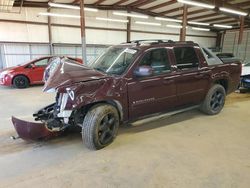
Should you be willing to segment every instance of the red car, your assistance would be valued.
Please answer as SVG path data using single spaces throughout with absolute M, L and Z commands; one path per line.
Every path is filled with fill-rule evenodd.
M 13 85 L 14 87 L 19 88 L 26 88 L 30 85 L 38 84 L 42 84 L 43 82 L 43 76 L 45 68 L 53 57 L 54 56 L 46 56 L 48 57 L 43 57 L 30 61 L 30 62 L 23 65 L 19 65 L 14 67 L 7 68 L 0 71 L 0 85 L 11 86 Z M 68 57 L 67 58 L 78 62 L 82 64 L 82 60 L 81 59 Z

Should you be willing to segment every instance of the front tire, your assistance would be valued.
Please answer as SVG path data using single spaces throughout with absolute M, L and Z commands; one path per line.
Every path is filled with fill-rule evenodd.
M 223 108 L 225 103 L 226 93 L 226 92 L 223 86 L 219 85 L 220 84 L 216 84 L 212 86 L 208 92 L 204 101 L 200 108 L 202 112 L 203 112 L 209 115 L 215 115 L 219 113 Z
M 116 108 L 111 105 L 105 104 L 100 104 L 92 107 L 87 113 L 84 119 L 82 129 L 82 138 L 84 142 L 87 147 L 88 148 L 92 150 L 98 150 L 103 148 L 112 143 L 116 136 L 118 131 L 119 125 L 119 115 L 116 109 Z
M 27 77 L 20 75 L 21 76 L 17 76 L 13 79 L 13 83 L 14 87 L 21 89 L 26 88 L 29 86 L 29 81 Z

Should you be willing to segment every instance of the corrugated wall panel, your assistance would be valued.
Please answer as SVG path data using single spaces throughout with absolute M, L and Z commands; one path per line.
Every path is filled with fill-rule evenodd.
M 224 40 L 222 52 L 227 53 L 233 53 L 234 51 L 235 38 L 236 34 L 235 32 L 227 32 L 224 37 Z
M 223 49 L 222 52 L 225 53 L 233 53 L 236 57 L 248 62 L 250 62 L 250 31 L 248 30 L 246 31 L 244 31 L 243 36 L 242 42 L 239 46 L 238 43 L 239 31 L 229 32 L 226 33 L 224 37 L 223 45 Z
M 30 60 L 44 56 L 48 56 L 49 54 L 49 45 L 45 44 L 22 44 L 8 43 L 6 44 L 1 44 L 0 57 L 1 58 L 2 56 L 2 61 L 0 61 L 0 68 L 10 67 L 29 62 Z M 82 53 L 81 52 L 81 47 L 78 45 L 73 45 L 71 46 L 63 44 L 57 44 L 57 45 L 53 47 L 54 55 L 61 56 L 65 56 L 76 57 L 81 58 Z M 92 46 L 88 46 L 87 49 L 87 62 L 91 62 L 92 61 L 104 51 L 107 47 L 107 46 L 94 45 Z

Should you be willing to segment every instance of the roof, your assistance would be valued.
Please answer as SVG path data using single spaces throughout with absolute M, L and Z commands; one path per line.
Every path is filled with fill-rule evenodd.
M 84 0 L 85 6 L 105 10 L 128 10 L 128 11 L 140 13 L 156 17 L 164 17 L 178 19 L 182 20 L 183 4 L 175 0 Z M 188 6 L 188 21 L 199 22 L 214 24 L 218 24 L 231 25 L 237 28 L 240 24 L 239 19 L 241 17 L 234 14 L 231 14 L 220 11 L 218 7 L 221 6 L 242 11 L 249 13 L 250 9 L 250 0 L 229 0 L 225 1 L 221 0 L 204 0 L 196 2 L 202 2 L 214 5 L 215 3 L 215 9 L 206 9 L 201 7 L 193 6 Z M 48 0 L 16 0 L 12 6 L 37 7 L 48 7 Z M 63 3 L 73 5 L 78 5 L 81 0 L 56 0 L 55 3 Z M 250 19 L 247 15 L 245 18 L 245 24 L 250 25 Z M 3 0 L 2 2 L 12 2 L 12 0 Z

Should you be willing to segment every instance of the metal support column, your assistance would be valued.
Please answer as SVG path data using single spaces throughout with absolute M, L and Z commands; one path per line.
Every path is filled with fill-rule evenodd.
M 82 59 L 84 63 L 87 63 L 86 46 L 86 41 L 85 26 L 85 18 L 84 14 L 85 16 L 84 9 L 84 0 L 80 0 L 80 18 L 81 30 L 81 34 L 82 50 Z
M 180 41 L 185 41 L 186 39 L 186 32 L 187 22 L 187 18 L 188 6 L 185 4 L 184 3 L 183 10 L 183 17 L 182 22 L 183 26 L 182 24 L 182 29 L 180 31 Z
M 242 42 L 244 31 L 244 16 L 241 16 L 240 21 L 240 27 L 238 41 L 239 46 Z
M 127 26 L 127 42 L 131 41 L 131 17 L 127 17 L 128 21 Z M 130 11 L 127 12 L 130 13 Z
M 52 36 L 51 23 L 51 18 L 52 17 L 48 16 L 48 31 L 49 41 L 49 45 L 50 55 L 54 55 L 53 50 Z M 48 9 L 48 12 L 50 12 L 50 9 Z

